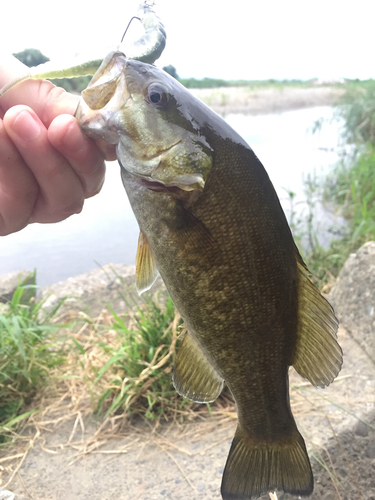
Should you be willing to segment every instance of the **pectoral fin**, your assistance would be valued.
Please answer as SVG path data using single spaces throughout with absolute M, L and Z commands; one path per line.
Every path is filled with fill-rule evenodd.
M 218 375 L 207 359 L 204 353 L 192 337 L 186 332 L 181 346 L 177 353 L 173 378 L 173 383 L 176 390 L 181 396 L 186 397 L 195 402 L 203 403 L 206 402 L 213 402 L 220 394 L 222 390 L 224 382 L 222 378 Z
M 141 294 L 151 288 L 157 277 L 158 273 L 152 251 L 146 236 L 141 231 L 139 236 L 137 253 L 136 258 L 136 287 L 139 294 Z
M 197 254 L 211 259 L 221 257 L 222 253 L 220 248 L 217 242 L 205 224 L 192 212 L 181 203 L 175 206 L 175 217 L 167 221 L 166 222 L 170 230 L 177 234 L 181 246 L 188 248 Z
M 306 378 L 315 386 L 324 387 L 330 384 L 340 371 L 342 364 L 342 350 L 336 339 L 338 326 L 338 321 L 331 306 L 314 285 L 309 278 L 308 271 L 296 249 L 298 272 L 298 294 L 299 298 L 298 319 L 298 333 L 296 351 L 293 366 L 300 375 Z

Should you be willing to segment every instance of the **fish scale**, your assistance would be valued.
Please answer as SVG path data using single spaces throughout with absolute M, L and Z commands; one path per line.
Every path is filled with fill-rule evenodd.
M 77 111 L 77 117 L 84 131 L 93 138 L 105 138 L 109 130 L 118 134 L 117 154 L 121 166 L 122 180 L 141 230 L 137 261 L 137 289 L 143 291 L 151 286 L 158 270 L 187 328 L 177 355 L 173 381 L 179 394 L 198 402 L 210 402 L 218 397 L 225 381 L 234 396 L 238 413 L 238 425 L 224 471 L 221 492 L 224 500 L 247 500 L 276 489 L 304 496 L 313 490 L 313 478 L 305 444 L 296 426 L 289 404 L 288 369 L 292 364 L 300 374 L 316 385 L 327 386 L 341 369 L 342 353 L 336 340 L 337 322 L 332 309 L 309 279 L 307 270 L 295 245 L 285 215 L 266 171 L 251 149 L 228 124 L 163 71 L 144 63 L 131 60 L 118 53 L 107 64 L 122 69 L 118 88 L 102 109 L 91 109 L 83 99 Z M 88 89 L 91 101 L 96 95 L 95 81 Z M 106 63 L 100 69 L 100 82 L 105 81 Z
M 76 115 L 82 130 L 91 138 L 114 144 L 121 167 L 123 183 L 141 230 L 136 260 L 136 285 L 140 294 L 151 287 L 159 272 L 185 324 L 184 338 L 176 356 L 173 382 L 180 395 L 198 402 L 212 402 L 219 396 L 225 380 L 234 397 L 238 414 L 238 424 L 225 467 L 221 489 L 223 500 L 249 500 L 276 489 L 304 497 L 313 491 L 313 478 L 304 440 L 298 431 L 290 408 L 287 370 L 291 365 L 315 386 L 324 387 L 330 384 L 339 373 L 342 363 L 342 351 L 336 340 L 338 322 L 331 307 L 310 280 L 308 271 L 297 249 L 276 193 L 263 166 L 245 141 L 223 120 L 166 73 L 147 63 L 155 61 L 163 51 L 166 37 L 164 26 L 146 3 L 141 8 L 140 19 L 146 34 L 131 48 L 134 57 L 144 62 L 126 58 L 120 48 L 106 56 L 99 67 L 99 61 L 56 71 L 43 66 L 0 89 L 0 97 L 14 85 L 28 78 L 68 76 L 90 73 L 95 68 L 99 68 L 82 96 Z M 281 168 L 287 167 L 287 160 L 280 159 Z

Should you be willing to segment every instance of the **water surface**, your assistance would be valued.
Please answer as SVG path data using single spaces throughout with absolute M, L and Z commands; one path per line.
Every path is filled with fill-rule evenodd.
M 100 194 L 86 201 L 82 213 L 56 224 L 32 224 L 19 232 L 0 238 L 0 275 L 12 271 L 23 269 L 30 270 L 37 269 L 38 284 L 44 286 L 90 270 L 108 263 L 134 264 L 138 237 L 138 227 L 121 182 L 118 162 L 109 162 L 107 166 L 107 175 L 105 184 Z M 314 121 L 322 117 L 328 118 L 333 115 L 330 107 L 317 107 L 285 112 L 277 115 L 227 115 L 226 120 L 251 146 L 265 167 L 278 193 L 285 211 L 290 213 L 290 203 L 285 189 L 295 192 L 300 203 L 296 205 L 297 209 L 303 211 L 303 177 L 312 172 L 320 173 L 328 171 L 337 160 L 338 122 L 326 123 L 319 134 L 312 135 L 311 131 Z M 323 234 L 332 222 L 332 216 L 320 207 L 318 211 Z

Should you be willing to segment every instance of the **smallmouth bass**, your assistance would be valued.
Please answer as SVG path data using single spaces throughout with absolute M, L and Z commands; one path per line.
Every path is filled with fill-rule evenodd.
M 313 477 L 304 441 L 296 426 L 289 404 L 288 369 L 291 365 L 314 385 L 324 387 L 332 382 L 341 369 L 342 351 L 336 340 L 337 321 L 331 307 L 309 279 L 307 269 L 294 243 L 291 232 L 275 191 L 263 166 L 247 143 L 222 119 L 163 71 L 145 63 L 128 59 L 119 51 L 107 56 L 82 97 L 76 116 L 83 130 L 91 137 L 116 145 L 124 185 L 141 230 L 137 256 L 136 284 L 140 292 L 150 288 L 159 271 L 188 331 L 177 354 L 173 382 L 179 394 L 198 402 L 212 402 L 219 396 L 225 380 L 237 405 L 238 425 L 224 470 L 221 491 L 224 500 L 247 500 L 276 489 L 296 495 L 308 496 L 313 490 Z

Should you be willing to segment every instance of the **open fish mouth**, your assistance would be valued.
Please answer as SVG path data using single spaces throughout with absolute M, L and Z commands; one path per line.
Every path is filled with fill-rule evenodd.
M 173 121 L 164 118 L 168 116 L 169 104 L 175 102 L 170 83 L 165 81 L 165 74 L 158 75 L 153 66 L 126 58 L 123 53 L 115 51 L 105 59 L 82 96 L 76 115 L 79 123 L 86 135 L 98 142 L 100 140 L 116 146 L 116 154 L 122 165 L 133 176 L 151 183 L 158 183 L 166 188 L 177 187 L 184 191 L 203 190 L 207 176 L 212 164 L 211 148 L 202 135 L 190 130 L 186 131 Z
M 126 82 L 126 70 L 127 60 L 124 54 L 120 52 L 111 52 L 103 61 L 101 65 L 86 89 L 82 93 L 81 98 L 75 114 L 80 126 L 87 136 L 95 140 L 102 139 L 109 144 L 118 144 L 119 140 L 118 128 L 114 119 L 121 109 L 125 107 L 128 100 L 131 97 Z

